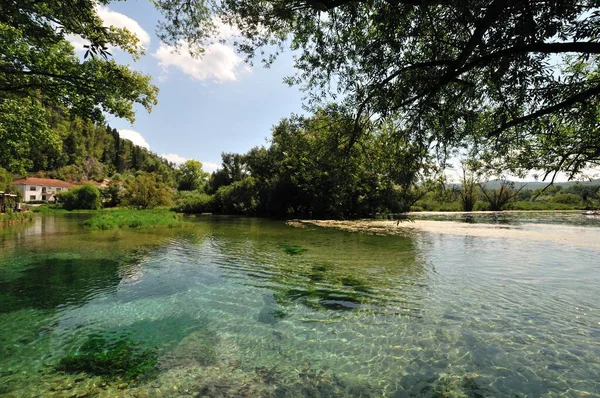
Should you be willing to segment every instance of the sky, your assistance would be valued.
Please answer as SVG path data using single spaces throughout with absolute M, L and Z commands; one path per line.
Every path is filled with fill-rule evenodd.
M 244 62 L 242 55 L 236 53 L 232 43 L 235 32 L 232 28 L 222 25 L 220 31 L 220 38 L 227 40 L 207 45 L 205 54 L 200 58 L 192 58 L 183 46 L 179 52 L 159 40 L 155 33 L 156 26 L 161 17 L 150 1 L 111 2 L 109 6 L 98 6 L 97 12 L 107 26 L 123 27 L 136 34 L 145 50 L 145 55 L 135 62 L 128 54 L 118 50 L 109 49 L 117 62 L 130 65 L 134 70 L 153 76 L 153 84 L 159 87 L 158 103 L 149 114 L 142 106 L 136 106 L 136 119 L 134 123 L 108 115 L 107 119 L 110 126 L 119 130 L 121 136 L 164 157 L 178 165 L 188 159 L 201 160 L 205 171 L 212 172 L 221 165 L 221 152 L 243 153 L 255 146 L 266 145 L 273 125 L 294 113 L 302 113 L 302 94 L 298 87 L 291 87 L 283 83 L 283 78 L 294 74 L 292 53 L 288 51 L 283 53 L 269 69 L 264 68 L 258 59 L 253 67 Z M 68 37 L 78 52 L 83 55 L 85 42 L 79 37 Z M 451 181 L 460 177 L 460 167 L 455 167 L 445 172 Z M 536 170 L 524 178 L 508 176 L 511 180 L 534 180 L 534 174 L 544 174 Z M 600 170 L 594 168 L 588 176 L 600 177 Z M 556 181 L 567 181 L 567 175 L 560 173 Z
M 180 163 L 188 159 L 201 160 L 206 171 L 213 171 L 221 164 L 221 152 L 243 153 L 255 146 L 265 145 L 271 134 L 271 128 L 281 119 L 295 113 L 302 113 L 302 94 L 297 87 L 290 87 L 282 81 L 284 77 L 294 74 L 292 55 L 288 52 L 283 55 L 267 70 L 258 61 L 252 66 L 245 63 L 242 55 L 236 54 L 231 43 L 215 43 L 208 46 L 202 58 L 192 58 L 184 49 L 178 53 L 158 39 L 154 31 L 160 15 L 149 1 L 112 2 L 109 7 L 99 6 L 97 11 L 107 26 L 124 27 L 138 36 L 146 54 L 136 61 L 122 51 L 109 49 L 117 62 L 129 64 L 134 70 L 153 76 L 153 84 L 159 87 L 158 104 L 150 113 L 140 106 L 136 106 L 136 119 L 134 123 L 108 115 L 107 120 L 110 126 L 119 130 L 122 137 L 148 149 L 176 163 Z M 68 38 L 79 53 L 83 53 L 85 42 L 76 37 Z M 232 31 L 223 26 L 223 38 L 230 38 Z

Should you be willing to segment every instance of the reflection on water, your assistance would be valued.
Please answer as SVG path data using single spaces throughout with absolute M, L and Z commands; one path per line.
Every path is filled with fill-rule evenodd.
M 315 228 L 296 229 L 275 221 L 229 218 L 198 218 L 193 228 L 145 232 L 88 232 L 78 227 L 78 218 L 44 216 L 31 225 L 2 235 L 0 249 L 0 395 L 31 396 L 55 393 L 61 396 L 113 396 L 126 393 L 135 396 L 383 396 L 575 396 L 600 394 L 600 311 L 596 300 L 600 291 L 599 252 L 578 247 L 560 247 L 544 242 L 420 233 L 404 236 L 374 236 Z M 77 353 L 92 335 L 108 341 L 127 341 L 159 358 L 155 374 L 138 380 L 107 379 L 91 375 L 66 375 L 55 370 L 61 359 Z

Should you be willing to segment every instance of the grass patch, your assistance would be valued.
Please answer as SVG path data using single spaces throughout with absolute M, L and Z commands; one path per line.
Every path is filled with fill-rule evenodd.
M 114 378 L 118 377 L 129 380 L 134 380 L 154 374 L 158 365 L 158 356 L 152 351 L 139 349 L 130 338 L 121 338 L 112 342 L 100 336 L 91 336 L 77 351 L 62 358 L 57 366 L 57 370 L 73 373 L 83 372 L 93 375 Z
M 303 253 L 309 249 L 307 249 L 302 247 L 298 245 L 282 244 L 280 245 L 284 252 L 290 255 L 299 255 Z
M 508 203 L 504 208 L 506 210 L 570 210 L 578 210 L 586 208 L 581 204 L 572 204 L 552 202 L 542 202 L 520 201 Z
M 15 223 L 25 222 L 33 219 L 33 214 L 29 212 L 8 212 L 6 213 L 0 213 L 0 225 L 9 225 Z
M 166 209 L 150 210 L 117 209 L 117 210 L 102 211 L 101 213 L 83 222 L 85 226 L 95 230 L 107 230 L 125 228 L 145 228 L 168 227 L 180 227 L 189 224 L 181 219 L 180 215 Z
M 68 210 L 64 209 L 61 205 L 55 204 L 46 204 L 30 208 L 32 212 L 42 214 L 61 214 L 82 213 L 91 213 L 99 210 Z

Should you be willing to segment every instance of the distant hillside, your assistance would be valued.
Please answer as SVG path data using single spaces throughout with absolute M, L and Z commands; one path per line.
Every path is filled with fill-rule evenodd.
M 116 173 L 123 174 L 132 173 L 139 170 L 156 173 L 162 181 L 172 186 L 175 186 L 176 174 L 175 165 L 144 148 L 134 145 L 131 141 L 120 138 L 118 131 L 108 126 L 97 124 L 70 116 L 60 109 L 48 108 L 46 119 L 49 134 L 42 136 L 27 137 L 21 132 L 8 133 L 16 136 L 15 145 L 7 146 L 0 150 L 0 166 L 15 175 L 57 178 L 70 181 L 79 181 L 92 180 L 101 181 L 112 176 Z

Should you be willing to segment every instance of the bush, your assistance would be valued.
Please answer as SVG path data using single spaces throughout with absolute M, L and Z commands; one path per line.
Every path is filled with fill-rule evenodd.
M 559 193 L 554 196 L 553 201 L 553 202 L 565 204 L 569 204 L 576 205 L 581 203 L 581 197 L 578 195 L 570 193 Z
M 229 185 L 220 187 L 215 194 L 214 198 L 216 209 L 222 213 L 229 214 L 255 215 L 258 204 L 258 189 L 256 185 L 255 179 L 251 177 L 248 177 L 243 180 L 235 182 Z
M 176 202 L 173 210 L 177 212 L 189 214 L 194 214 L 209 213 L 214 211 L 214 206 L 215 202 L 213 196 L 204 193 L 192 192 L 180 192 L 180 196 Z
M 144 209 L 153 208 L 159 206 L 168 206 L 172 204 L 172 192 L 168 185 L 159 181 L 154 173 L 139 172 L 134 179 L 127 180 L 125 184 L 125 191 L 123 197 L 123 203 L 128 206 Z
M 92 184 L 87 184 L 85 185 L 73 188 L 67 191 L 61 192 L 58 196 L 59 200 L 63 205 L 66 210 L 73 210 L 84 209 L 93 210 L 101 208 L 102 203 L 100 190 Z

